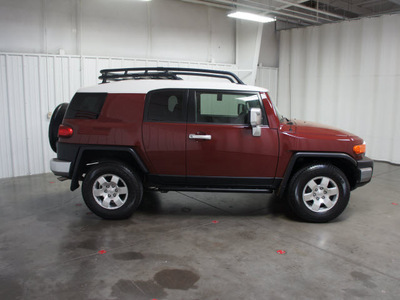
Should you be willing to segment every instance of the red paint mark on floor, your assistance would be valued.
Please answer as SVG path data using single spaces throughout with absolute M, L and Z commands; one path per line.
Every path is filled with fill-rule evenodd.
M 400 205 L 398 203 L 394 203 L 393 201 L 392 205 Z
M 276 251 L 277 253 L 283 255 L 281 254 L 286 254 L 287 252 L 283 250 L 278 250 Z
M 52 184 L 56 182 L 48 182 Z
M 104 254 L 108 251 L 104 250 L 101 250 L 97 252 L 100 254 Z
M 220 222 L 216 220 L 214 220 L 213 219 L 212 223 L 216 224 Z

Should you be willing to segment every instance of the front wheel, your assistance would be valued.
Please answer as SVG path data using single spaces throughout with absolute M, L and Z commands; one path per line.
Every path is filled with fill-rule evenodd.
M 91 211 L 100 217 L 106 219 L 125 219 L 131 216 L 139 205 L 142 199 L 143 191 L 142 183 L 138 176 L 129 168 L 121 163 L 111 162 L 94 165 L 85 176 L 82 187 L 82 193 L 85 203 Z
M 305 221 L 319 223 L 330 221 L 339 216 L 344 210 L 348 203 L 350 195 L 350 189 L 348 179 L 341 170 L 333 165 L 317 164 L 305 167 L 296 172 L 290 182 L 288 190 L 288 201 L 291 208 L 296 215 Z

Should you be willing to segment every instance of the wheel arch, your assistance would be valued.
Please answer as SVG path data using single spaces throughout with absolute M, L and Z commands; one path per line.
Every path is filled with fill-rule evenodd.
M 82 146 L 79 150 L 73 166 L 71 166 L 72 172 L 70 189 L 73 191 L 79 187 L 79 180 L 82 180 L 82 175 L 88 172 L 90 165 L 105 162 L 115 161 L 123 163 L 135 170 L 142 180 L 144 176 L 149 172 L 146 166 L 133 147 L 95 146 Z
M 296 152 L 291 158 L 289 162 L 283 178 L 279 187 L 278 192 L 278 196 L 283 196 L 285 192 L 287 186 L 289 182 L 292 177 L 297 171 L 305 166 L 313 164 L 323 163 L 327 164 L 331 164 L 339 168 L 346 176 L 349 182 L 351 189 L 353 189 L 356 187 L 357 179 L 357 161 L 349 155 L 345 153 L 314 152 Z

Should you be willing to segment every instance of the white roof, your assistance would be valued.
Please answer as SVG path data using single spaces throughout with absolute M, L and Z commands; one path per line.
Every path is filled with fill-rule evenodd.
M 269 91 L 264 88 L 227 82 L 208 82 L 185 80 L 156 80 L 126 80 L 101 84 L 94 86 L 79 89 L 78 92 L 85 93 L 134 93 L 145 94 L 152 90 L 165 89 L 203 89 L 218 90 L 241 91 L 265 92 Z

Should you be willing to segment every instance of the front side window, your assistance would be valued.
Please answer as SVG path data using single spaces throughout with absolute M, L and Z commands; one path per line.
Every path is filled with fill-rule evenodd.
M 196 92 L 196 123 L 212 123 L 245 125 L 250 124 L 249 115 L 250 108 L 261 108 L 261 105 L 259 97 L 257 93 L 242 93 L 214 92 Z
M 162 91 L 155 91 L 148 95 L 147 112 L 146 119 L 147 121 L 166 122 L 185 122 L 184 107 L 183 109 L 185 91 L 179 90 L 166 90 Z

